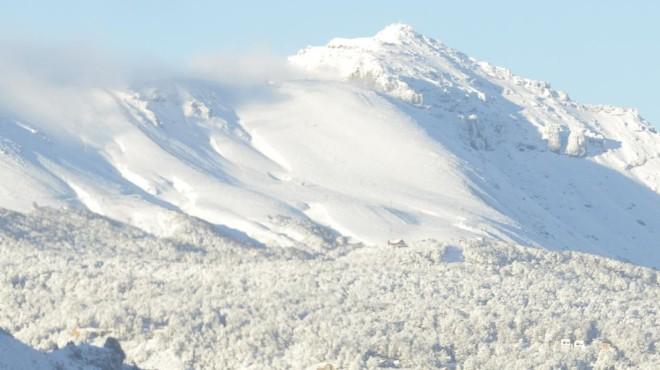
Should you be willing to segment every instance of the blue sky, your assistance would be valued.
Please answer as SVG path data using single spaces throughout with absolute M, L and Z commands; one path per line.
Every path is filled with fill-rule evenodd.
M 8 1 L 0 0 L 0 36 L 5 40 L 57 45 L 89 45 L 121 55 L 161 59 L 175 64 L 199 53 L 268 51 L 285 56 L 307 45 L 323 44 L 335 36 L 350 37 L 371 35 L 389 23 L 400 21 L 412 25 L 417 31 L 438 39 L 474 57 L 507 67 L 524 76 L 548 81 L 581 102 L 610 104 L 637 107 L 648 120 L 660 127 L 660 100 L 656 89 L 660 84 L 660 2 L 648 0 L 612 1 L 608 0 L 498 1 L 351 1 L 337 0 L 329 2 L 294 1 L 127 1 Z

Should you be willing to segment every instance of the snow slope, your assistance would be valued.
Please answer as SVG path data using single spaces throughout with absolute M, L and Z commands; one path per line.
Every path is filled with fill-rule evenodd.
M 164 237 L 176 233 L 182 213 L 216 225 L 228 237 L 255 245 L 290 247 L 310 253 L 320 253 L 360 242 L 374 245 L 392 239 L 469 239 L 483 237 L 559 250 L 570 249 L 619 258 L 652 267 L 660 267 L 660 135 L 632 109 L 581 105 L 544 83 L 520 78 L 507 70 L 477 61 L 413 31 L 409 26 L 395 24 L 369 38 L 332 40 L 327 46 L 306 48 L 290 58 L 290 64 L 307 72 L 307 78 L 233 89 L 210 81 L 182 79 L 143 83 L 127 88 L 28 86 L 0 103 L 0 206 L 25 213 L 34 205 L 80 206 Z
M 55 350 L 51 352 L 41 352 L 30 347 L 16 339 L 0 328 L 0 369 L 15 370 L 46 370 L 69 369 L 92 370 L 128 370 L 137 368 L 123 364 L 125 355 L 114 339 L 107 340 L 103 347 L 96 347 L 88 345 L 76 345 L 69 343 L 64 348 Z

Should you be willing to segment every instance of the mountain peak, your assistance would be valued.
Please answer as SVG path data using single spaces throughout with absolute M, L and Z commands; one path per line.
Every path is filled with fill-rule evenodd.
M 395 23 L 385 27 L 375 35 L 375 39 L 376 39 L 382 42 L 398 44 L 404 43 L 411 40 L 417 39 L 421 37 L 421 35 L 414 31 L 414 29 L 409 25 L 402 23 Z

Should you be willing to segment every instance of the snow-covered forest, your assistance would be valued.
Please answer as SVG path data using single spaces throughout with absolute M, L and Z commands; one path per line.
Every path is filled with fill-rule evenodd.
M 135 363 L 141 368 L 252 369 L 280 368 L 287 369 L 321 368 L 350 369 L 399 368 L 524 369 L 657 369 L 660 364 L 660 318 L 658 311 L 660 284 L 656 270 L 577 252 L 558 252 L 482 240 L 426 241 L 397 246 L 326 245 L 325 252 L 312 253 L 303 250 L 267 248 L 234 243 L 199 220 L 181 219 L 181 231 L 166 240 L 86 211 L 39 208 L 29 215 L 3 210 L 0 229 L 0 326 L 23 342 L 45 351 L 64 347 L 68 341 L 102 346 L 107 337 L 117 338 L 127 356 L 126 364 Z

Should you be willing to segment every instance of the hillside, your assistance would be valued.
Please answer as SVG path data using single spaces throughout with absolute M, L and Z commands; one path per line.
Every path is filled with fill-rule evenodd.
M 137 370 L 133 366 L 123 364 L 125 355 L 116 340 L 110 338 L 105 342 L 103 347 L 97 347 L 83 344 L 75 345 L 72 341 L 62 348 L 57 348 L 50 352 L 40 352 L 22 343 L 0 328 L 0 369 L 15 370 L 48 370 L 69 369 L 92 370 Z
M 660 221 L 660 135 L 632 109 L 581 105 L 543 82 L 523 79 L 502 68 L 477 61 L 401 25 L 392 25 L 370 38 L 332 40 L 327 46 L 306 48 L 290 58 L 290 64 L 308 73 L 305 79 L 276 81 L 232 90 L 214 82 L 189 79 L 157 81 L 127 88 L 54 86 L 34 83 L 12 96 L 1 111 L 0 152 L 0 206 L 26 213 L 35 204 L 50 206 L 77 205 L 166 237 L 171 231 L 171 220 L 184 213 L 223 227 L 229 236 L 267 245 L 297 246 L 321 235 L 328 249 L 340 239 L 379 244 L 391 239 L 417 240 L 484 237 L 560 250 L 573 249 L 623 259 L 649 266 L 660 267 L 658 248 Z
M 38 349 L 64 348 L 69 341 L 101 347 L 108 335 L 118 339 L 127 356 L 126 361 L 147 369 L 324 369 L 323 364 L 339 369 L 424 368 L 498 369 L 502 368 L 655 369 L 660 363 L 659 285 L 658 271 L 583 253 L 549 251 L 487 240 L 467 242 L 444 242 L 429 240 L 405 246 L 357 246 L 340 256 L 314 256 L 285 249 L 254 248 L 233 244 L 212 230 L 199 227 L 164 240 L 89 212 L 41 209 L 30 216 L 3 210 L 0 221 L 0 326 Z M 6 358 L 0 355 L 0 368 L 7 365 Z

